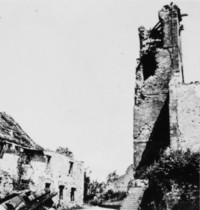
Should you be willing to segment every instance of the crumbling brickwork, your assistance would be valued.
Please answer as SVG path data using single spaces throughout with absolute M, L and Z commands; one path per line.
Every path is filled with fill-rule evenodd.
M 186 14 L 181 14 L 180 9 L 172 3 L 163 7 L 159 12 L 159 22 L 151 30 L 147 30 L 143 27 L 139 27 L 140 49 L 140 56 L 136 70 L 135 100 L 134 111 L 134 167 L 137 169 L 145 165 L 149 165 L 155 160 L 159 158 L 160 154 L 166 147 L 170 146 L 175 149 L 182 147 L 189 147 L 189 138 L 194 140 L 190 140 L 197 143 L 198 133 L 196 130 L 199 124 L 199 118 L 198 107 L 199 97 L 197 93 L 198 85 L 197 83 L 189 85 L 184 85 L 184 78 L 182 60 L 181 43 L 181 39 L 180 35 L 183 28 L 181 24 L 182 18 Z M 184 121 L 183 117 L 187 117 Z
M 152 30 L 147 30 L 143 27 L 139 27 L 140 49 L 140 56 L 136 70 L 135 98 L 134 113 L 134 139 L 133 143 L 134 149 L 134 163 L 136 183 L 146 168 L 151 165 L 154 161 L 159 159 L 161 153 L 168 147 L 173 150 L 185 150 L 189 149 L 194 152 L 200 151 L 200 142 L 199 138 L 200 132 L 200 82 L 195 82 L 185 85 L 182 60 L 181 43 L 181 33 L 183 26 L 181 25 L 182 17 L 187 15 L 181 13 L 180 9 L 172 3 L 163 7 L 159 12 L 159 21 Z M 139 206 L 139 197 L 134 194 L 138 195 L 137 188 L 133 186 L 127 198 L 128 204 L 123 209 L 140 209 L 140 207 L 146 209 L 146 207 Z M 173 205 L 174 197 L 169 196 L 169 198 L 166 202 L 166 209 L 174 209 Z M 141 192 L 147 186 L 141 186 L 139 190 Z M 149 191 L 147 201 L 151 196 L 151 191 Z M 132 198 L 132 203 L 129 202 Z M 148 205 L 151 205 L 149 201 Z
M 22 190 L 27 189 L 37 193 L 45 190 L 49 190 L 53 192 L 57 192 L 57 195 L 53 197 L 54 203 L 65 208 L 79 206 L 83 205 L 84 170 L 83 162 L 74 159 L 73 155 L 69 156 L 50 151 L 46 151 L 32 140 L 11 117 L 4 113 L 0 113 L 0 199 L 12 192 L 14 190 Z
M 53 199 L 57 204 L 59 203 L 65 207 L 72 207 L 76 205 L 81 206 L 83 205 L 83 184 L 84 180 L 83 179 L 84 175 L 83 162 L 75 160 L 74 158 L 69 157 L 53 152 L 48 151 L 44 151 L 44 155 L 36 154 L 34 156 L 29 165 L 27 165 L 26 172 L 24 175 L 23 180 L 32 180 L 33 184 L 30 183 L 29 188 L 33 191 L 43 190 L 43 189 L 47 188 L 52 191 L 59 192 Z

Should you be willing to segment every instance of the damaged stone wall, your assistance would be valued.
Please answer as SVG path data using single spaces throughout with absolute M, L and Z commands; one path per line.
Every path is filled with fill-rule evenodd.
M 73 156 L 69 156 L 50 151 L 46 151 L 41 147 L 33 142 L 30 138 L 11 117 L 4 113 L 0 113 L 0 199 L 15 190 L 22 190 L 27 189 L 33 192 L 39 192 L 43 190 L 49 190 L 53 192 L 57 192 L 57 195 L 53 199 L 56 204 L 60 204 L 62 207 L 67 208 L 83 205 L 84 172 L 84 166 L 83 162 L 75 160 Z M 25 136 L 23 141 L 21 141 L 20 136 Z M 16 132 L 19 134 L 17 136 L 12 134 Z
M 122 192 L 127 192 L 129 187 L 129 183 L 130 185 L 133 179 L 134 172 L 132 163 L 127 169 L 124 175 L 120 176 L 117 180 L 112 183 L 108 183 L 110 184 L 106 187 L 106 191 L 110 190 L 111 189 L 115 192 L 121 191 Z
M 18 161 L 19 157 L 15 151 L 15 146 L 10 144 L 5 144 L 4 149 L 4 153 L 0 158 L 0 171 L 4 171 L 11 175 L 14 179 L 17 179 L 18 173 L 17 174 Z
M 28 156 L 27 155 L 24 150 L 21 156 L 16 150 L 14 153 L 14 146 L 11 153 L 10 145 L 7 145 L 2 159 L 0 159 L 0 180 L 2 180 L 0 183 L 0 198 L 2 198 L 6 195 L 10 193 L 14 190 L 19 190 L 29 189 L 34 192 L 38 192 L 45 189 L 58 193 L 53 199 L 56 204 L 60 203 L 60 205 L 66 208 L 83 205 L 84 169 L 83 162 L 74 159 L 54 152 L 50 152 L 32 151 L 27 154 L 31 157 L 25 160 L 21 166 L 23 170 L 22 176 L 19 181 L 19 161 L 22 155 Z
M 13 179 L 11 177 L 8 172 L 0 170 L 0 198 L 2 198 L 12 193 L 14 189 L 13 186 Z
M 32 181 L 29 186 L 32 191 L 43 190 L 47 188 L 52 191 L 59 192 L 53 199 L 56 204 L 60 203 L 63 207 L 83 206 L 83 195 L 84 173 L 83 162 L 75 160 L 72 158 L 53 152 L 47 151 L 49 152 L 44 152 L 44 157 L 39 154 L 34 155 L 34 156 L 30 163 L 27 167 L 25 176 L 22 178 L 25 180 L 31 179 Z
M 151 30 L 147 30 L 143 27 L 139 27 L 140 49 L 140 56 L 136 70 L 135 100 L 134 111 L 134 167 L 139 168 L 144 165 L 151 164 L 154 160 L 159 158 L 160 153 L 170 144 L 169 123 L 169 82 L 177 83 L 183 80 L 181 54 L 181 50 L 180 33 L 182 29 L 181 20 L 182 20 L 180 10 L 176 5 L 171 4 L 163 7 L 159 14 L 159 22 Z
M 170 145 L 172 149 L 181 149 L 185 150 L 188 148 L 195 152 L 200 150 L 200 121 L 200 82 L 188 84 L 171 84 L 170 87 L 170 136 L 171 142 L 170 140 Z

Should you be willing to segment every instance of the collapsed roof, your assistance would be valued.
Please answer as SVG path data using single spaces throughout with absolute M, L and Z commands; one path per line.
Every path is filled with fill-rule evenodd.
M 15 122 L 15 120 L 4 112 L 0 112 L 0 143 L 3 142 L 13 143 L 26 148 L 28 149 L 39 150 L 43 150 L 43 148 L 34 142 L 22 129 L 19 124 Z

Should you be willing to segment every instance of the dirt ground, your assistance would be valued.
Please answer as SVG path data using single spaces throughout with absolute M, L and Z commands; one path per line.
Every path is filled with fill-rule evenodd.
M 82 209 L 87 210 L 115 210 L 110 208 L 106 208 L 95 206 L 84 206 L 84 208 L 79 210 L 84 210 Z

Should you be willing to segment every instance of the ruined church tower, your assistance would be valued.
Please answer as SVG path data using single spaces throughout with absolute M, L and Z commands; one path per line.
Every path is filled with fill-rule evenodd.
M 177 133 L 176 126 L 170 121 L 169 106 L 169 88 L 171 84 L 182 83 L 184 79 L 182 64 L 181 47 L 181 41 L 180 36 L 183 26 L 181 25 L 182 17 L 180 10 L 176 5 L 171 4 L 163 7 L 159 12 L 159 22 L 150 30 L 146 30 L 143 26 L 139 27 L 140 51 L 140 56 L 136 70 L 135 98 L 134 111 L 134 139 L 133 143 L 134 151 L 134 167 L 139 168 L 145 165 L 151 164 L 154 160 L 158 159 L 161 152 L 167 147 L 176 142 Z M 170 109 L 173 109 L 173 101 L 170 106 Z

